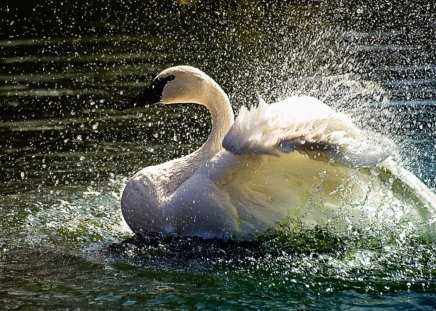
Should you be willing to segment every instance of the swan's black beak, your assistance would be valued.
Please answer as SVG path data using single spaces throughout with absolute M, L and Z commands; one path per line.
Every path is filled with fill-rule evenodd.
M 175 75 L 169 75 L 167 76 L 156 77 L 151 84 L 150 87 L 139 93 L 136 97 L 129 101 L 125 101 L 118 106 L 118 110 L 123 110 L 138 107 L 146 107 L 160 102 L 162 95 L 163 90 L 167 83 L 175 79 Z
M 137 96 L 130 100 L 125 101 L 118 105 L 117 108 L 119 110 L 123 110 L 138 107 L 147 107 L 151 105 L 159 102 L 161 98 L 161 94 L 157 93 L 155 88 L 150 87 L 139 93 Z

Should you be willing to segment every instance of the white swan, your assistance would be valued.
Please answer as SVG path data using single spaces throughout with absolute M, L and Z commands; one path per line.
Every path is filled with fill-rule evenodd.
M 153 81 L 150 88 L 119 108 L 124 109 L 158 102 L 163 104 L 194 103 L 206 106 L 211 113 L 212 129 L 209 137 L 201 148 L 187 156 L 141 170 L 128 182 L 123 192 L 121 204 L 124 219 L 135 233 L 172 233 L 209 238 L 250 239 L 288 218 L 294 219 L 309 227 L 329 225 L 338 230 L 344 230 L 351 225 L 364 227 L 369 214 L 383 222 L 393 222 L 404 217 L 422 222 L 432 222 L 436 213 L 436 196 L 412 174 L 389 159 L 388 146 L 377 147 L 372 141 L 364 139 L 363 133 L 345 115 L 335 112 L 319 100 L 309 97 L 293 97 L 271 105 L 261 102 L 258 107 L 248 110 L 243 107 L 235 121 L 228 97 L 216 82 L 200 70 L 187 66 L 176 66 L 161 72 Z

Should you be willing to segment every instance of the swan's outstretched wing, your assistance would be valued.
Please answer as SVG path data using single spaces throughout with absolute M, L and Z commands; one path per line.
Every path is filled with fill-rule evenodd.
M 171 232 L 206 237 L 248 239 L 289 218 L 294 219 L 308 226 L 329 225 L 340 231 L 346 231 L 348 226 L 363 226 L 375 222 L 379 224 L 396 226 L 400 219 L 413 219 L 423 223 L 436 214 L 434 196 L 428 188 L 404 169 L 398 170 L 386 164 L 387 153 L 371 144 L 362 142 L 361 131 L 345 116 L 335 113 L 324 104 L 313 98 L 299 97 L 271 105 L 262 104 L 250 111 L 242 110 L 223 143 L 225 148 L 202 166 L 180 186 L 166 204 L 164 213 Z M 332 165 L 335 160 L 340 162 Z
M 288 153 L 294 151 L 306 152 L 312 159 L 345 163 L 350 165 L 363 167 L 372 166 L 386 159 L 390 154 L 390 149 L 385 145 L 391 142 L 379 136 L 376 143 L 373 136 L 371 141 L 367 139 L 360 129 L 356 127 L 348 117 L 343 114 L 335 112 L 316 98 L 305 96 L 303 97 L 291 97 L 283 101 L 269 105 L 261 101 L 257 107 L 253 107 L 249 110 L 243 107 L 223 141 L 223 147 L 233 153 L 238 155 L 247 154 L 271 154 L 276 155 L 281 152 Z

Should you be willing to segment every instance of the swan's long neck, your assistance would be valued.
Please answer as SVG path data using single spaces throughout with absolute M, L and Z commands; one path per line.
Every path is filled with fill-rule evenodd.
M 206 92 L 200 99 L 200 103 L 208 108 L 211 115 L 212 128 L 209 137 L 202 147 L 197 152 L 204 156 L 206 160 L 222 149 L 222 142 L 224 137 L 234 122 L 234 115 L 228 97 L 219 85 L 212 80 L 206 84 L 211 87 L 205 88 Z
M 185 81 L 182 85 L 173 84 L 171 92 L 167 91 L 162 94 L 162 102 L 167 104 L 186 103 L 196 103 L 206 106 L 211 113 L 212 128 L 209 138 L 198 150 L 182 158 L 175 159 L 155 166 L 150 166 L 140 171 L 129 181 L 123 193 L 122 204 L 123 215 L 130 227 L 136 232 L 141 232 L 146 224 L 149 231 L 161 232 L 165 230 L 171 210 L 164 211 L 164 207 L 178 188 L 204 164 L 222 149 L 222 140 L 232 125 L 234 120 L 233 112 L 227 96 L 218 84 L 205 74 L 191 67 L 180 66 L 169 69 L 169 71 L 179 71 L 174 82 Z M 187 80 L 178 80 L 186 73 Z
M 224 137 L 232 125 L 234 120 L 233 112 L 229 100 L 227 96 L 220 86 L 209 77 L 199 89 L 196 98 L 191 101 L 205 106 L 210 110 L 212 126 L 211 132 L 206 142 L 196 151 L 182 158 L 175 159 L 169 162 L 164 163 L 158 166 L 162 168 L 155 182 L 162 191 L 162 198 L 167 197 L 172 193 L 185 181 L 204 163 L 210 159 L 222 149 L 222 142 Z

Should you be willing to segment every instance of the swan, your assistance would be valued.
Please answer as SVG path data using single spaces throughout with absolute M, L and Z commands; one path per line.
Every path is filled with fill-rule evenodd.
M 335 111 L 316 98 L 305 96 L 292 97 L 270 105 L 262 101 L 256 107 L 242 108 L 235 120 L 228 96 L 214 80 L 199 69 L 189 66 L 177 66 L 166 69 L 156 76 L 149 87 L 131 100 L 119 105 L 120 110 L 159 103 L 166 105 L 184 103 L 193 103 L 206 106 L 210 112 L 212 124 L 211 132 L 205 143 L 193 153 L 158 165 L 146 167 L 135 174 L 127 183 L 122 194 L 121 203 L 122 216 L 135 234 L 168 233 L 209 238 L 247 240 L 252 239 L 287 219 L 293 219 L 310 228 L 317 226 L 330 226 L 339 231 L 346 230 L 351 226 L 366 226 L 370 218 L 376 218 L 384 224 L 389 222 L 395 225 L 398 219 L 416 220 L 420 224 L 428 225 L 433 233 L 436 211 L 436 196 L 414 175 L 394 162 L 390 157 L 388 140 L 382 140 L 378 144 L 345 115 Z

